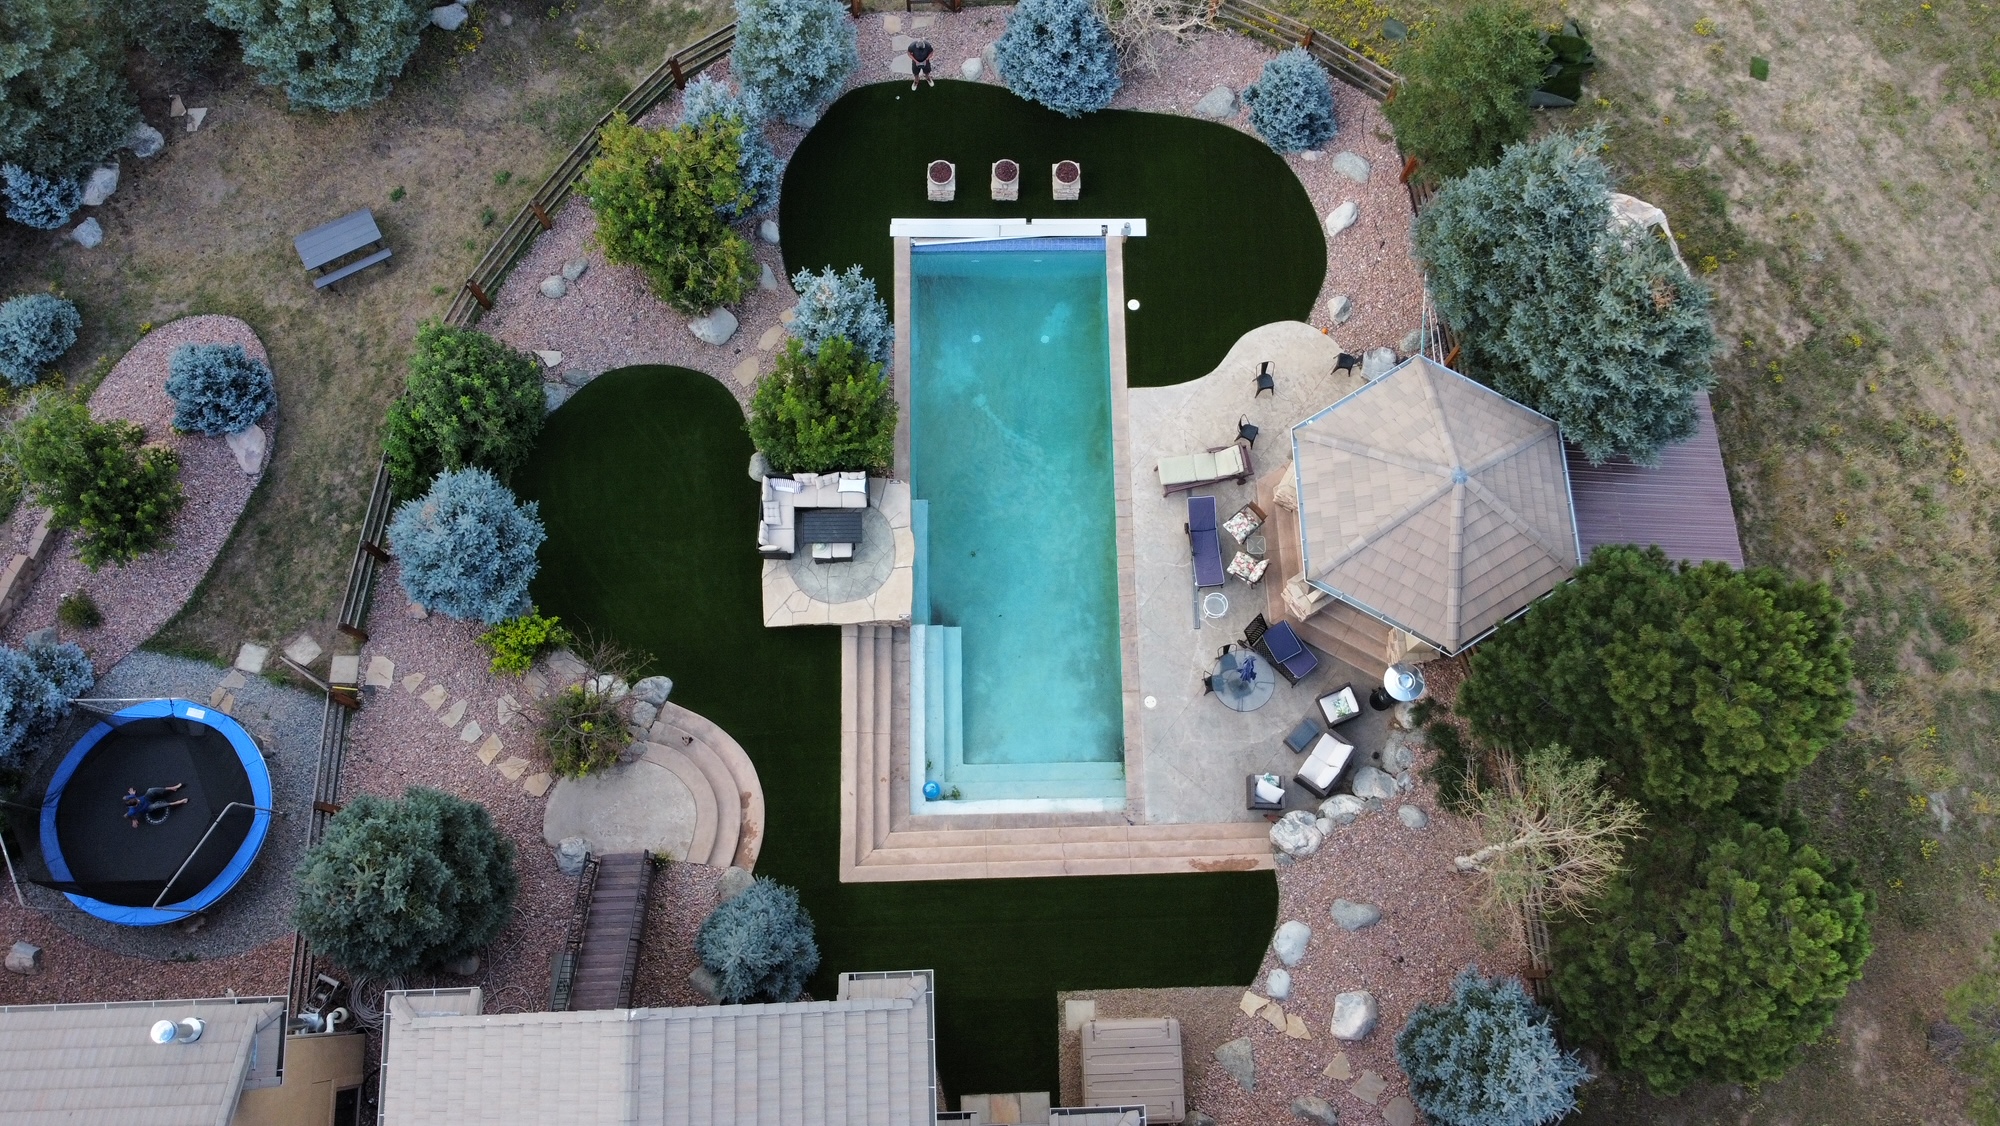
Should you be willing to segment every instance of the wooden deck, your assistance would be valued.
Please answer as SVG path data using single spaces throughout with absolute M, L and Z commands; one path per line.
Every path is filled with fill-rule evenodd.
M 628 1008 L 648 902 L 653 867 L 649 856 L 643 852 L 614 854 L 601 857 L 584 924 L 580 950 L 571 979 L 569 1011 Z

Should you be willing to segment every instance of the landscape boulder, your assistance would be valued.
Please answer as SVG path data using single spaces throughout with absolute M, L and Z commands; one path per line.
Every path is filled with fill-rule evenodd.
M 771 219 L 763 219 L 758 226 L 758 234 L 760 239 L 766 243 L 774 245 L 780 243 L 780 231 L 777 222 Z
M 1391 733 L 1377 757 L 1380 769 L 1387 773 L 1397 774 L 1409 769 L 1414 765 L 1415 757 L 1414 751 L 1409 747 L 1406 736 L 1400 733 Z
M 42 967 L 42 948 L 25 941 L 16 941 L 5 956 L 4 964 L 7 971 L 25 976 L 39 973 Z
M 1247 1093 L 1255 1090 L 1255 1075 L 1253 1049 L 1253 1042 L 1246 1037 L 1226 1042 L 1216 1048 L 1213 1054 L 1219 1066 Z
M 84 220 L 72 231 L 70 237 L 82 247 L 89 249 L 99 246 L 104 240 L 103 228 L 95 217 Z
M 544 383 L 545 411 L 551 413 L 560 407 L 574 392 L 572 388 L 562 383 Z
M 577 281 L 587 272 L 589 265 L 588 258 L 580 257 L 566 261 L 560 273 L 564 279 L 571 282 Z
M 1352 181 L 1359 183 L 1368 183 L 1372 170 L 1370 163 L 1364 158 L 1350 151 L 1341 151 L 1332 158 L 1332 164 L 1336 171 Z
M 760 275 L 758 284 L 761 291 L 774 292 L 778 289 L 777 278 L 768 263 L 760 265 Z
M 738 326 L 737 318 L 726 308 L 719 307 L 709 313 L 688 323 L 689 330 L 698 339 L 705 343 L 719 347 L 727 343 L 734 335 Z
M 1345 930 L 1352 932 L 1367 929 L 1380 921 L 1382 914 L 1380 907 L 1370 904 L 1353 902 L 1337 897 L 1330 909 L 1330 914 L 1333 920 Z
M 242 430 L 225 435 L 225 442 L 237 462 L 242 473 L 247 476 L 256 476 L 263 468 L 268 448 L 268 438 L 264 431 L 256 425 L 251 425 Z
M 1265 991 L 1272 999 L 1282 1001 L 1289 997 L 1291 986 L 1291 977 L 1287 970 L 1279 968 L 1270 971 L 1266 978 Z
M 446 963 L 444 967 L 445 972 L 455 976 L 470 977 L 479 973 L 482 963 L 478 954 L 469 954 L 459 959 Z
M 1370 380 L 1377 379 L 1394 369 L 1398 361 L 1395 350 L 1386 346 L 1369 350 L 1363 354 L 1363 376 Z
M 149 159 L 163 150 L 165 144 L 164 135 L 160 130 L 145 123 L 141 122 L 134 125 L 127 137 L 127 146 L 133 151 L 134 155 L 142 159 Z
M 1328 302 L 1328 308 L 1330 316 L 1335 324 L 1342 324 L 1349 320 L 1353 314 L 1351 298 L 1343 294 L 1330 298 Z
M 1397 796 L 1397 786 L 1393 777 L 1372 766 L 1363 765 L 1355 771 L 1351 785 L 1352 792 L 1355 797 L 1365 800 L 1370 799 L 1385 800 Z
M 667 702 L 673 687 L 673 681 L 668 677 L 656 675 L 643 678 L 631 687 L 630 692 L 635 699 L 658 708 Z
M 456 31 L 469 19 L 469 12 L 465 4 L 455 3 L 448 5 L 433 7 L 430 11 L 430 22 L 435 26 L 446 31 Z
M 1422 830 L 1428 826 L 1428 814 L 1418 806 L 1405 804 L 1398 808 L 1397 814 L 1400 821 L 1408 828 L 1414 830 Z
M 1399 352 L 1405 356 L 1415 355 L 1422 349 L 1424 338 L 1424 331 L 1420 328 L 1406 333 L 1399 343 Z
M 726 902 L 749 890 L 754 883 L 755 877 L 746 870 L 732 865 L 725 870 L 717 885 L 718 902 Z
M 1296 1119 L 1321 1123 L 1324 1126 L 1339 1126 L 1339 1117 L 1334 1108 L 1324 1099 L 1318 1096 L 1306 1095 L 1294 1099 L 1289 1108 Z
M 1342 203 L 1330 212 L 1326 220 L 1326 225 L 1329 236 L 1336 235 L 1353 225 L 1358 220 L 1358 205 L 1350 200 Z
M 1324 836 L 1316 824 L 1316 819 L 1310 811 L 1295 810 L 1286 814 L 1271 826 L 1269 834 L 1273 847 L 1285 854 L 1297 858 L 1307 857 L 1316 853 L 1324 842 Z
M 1344 826 L 1353 822 L 1367 807 L 1365 802 L 1350 794 L 1336 794 L 1320 804 L 1319 811 L 1321 816 L 1337 826 Z
M 1312 929 L 1303 922 L 1292 920 L 1284 923 L 1276 931 L 1272 943 L 1273 952 L 1286 967 L 1296 966 L 1304 957 L 1312 935 Z
M 559 869 L 566 876 L 575 877 L 580 875 L 589 854 L 589 844 L 583 837 L 569 837 L 560 841 L 556 850 L 556 858 Z
M 720 987 L 713 973 L 704 966 L 697 966 L 688 976 L 688 980 L 697 993 L 713 1005 L 721 1001 Z
M 772 474 L 772 468 L 767 457 L 762 451 L 753 451 L 748 466 L 748 473 L 751 479 L 760 483 Z
M 968 81 L 977 81 L 981 76 L 984 68 L 983 61 L 977 57 L 970 57 L 963 60 L 961 64 L 961 76 Z
M 1378 1017 L 1377 1001 L 1371 993 L 1364 991 L 1340 993 L 1336 998 L 1331 1024 L 1331 1033 L 1335 1038 L 1350 1042 L 1363 1040 L 1375 1027 Z
M 543 296 L 553 299 L 558 299 L 564 296 L 568 291 L 568 282 L 559 275 L 549 275 L 540 284 L 540 291 Z
M 657 717 L 657 707 L 642 700 L 635 703 L 630 718 L 629 726 L 642 733 L 651 727 Z
M 1196 116 L 1214 120 L 1226 120 L 1234 117 L 1240 112 L 1240 101 L 1236 92 L 1228 85 L 1218 85 L 1196 102 L 1192 110 Z
M 100 166 L 92 171 L 85 182 L 82 203 L 87 206 L 99 206 L 106 202 L 118 187 L 120 178 L 120 167 L 115 161 Z

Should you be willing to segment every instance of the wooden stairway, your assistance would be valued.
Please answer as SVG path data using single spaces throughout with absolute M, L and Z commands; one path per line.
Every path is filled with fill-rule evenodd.
M 574 952 L 566 1008 L 571 1011 L 628 1008 L 648 903 L 653 867 L 649 853 L 639 852 L 592 857 L 584 878 L 591 884 L 580 928 L 573 922 L 571 947 Z

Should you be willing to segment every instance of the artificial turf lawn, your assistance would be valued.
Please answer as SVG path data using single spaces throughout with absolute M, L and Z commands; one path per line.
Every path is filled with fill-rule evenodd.
M 894 287 L 890 219 L 925 217 L 1034 217 L 1145 218 L 1149 233 L 1124 244 L 1125 291 L 1143 305 L 1127 315 L 1128 381 L 1135 386 L 1165 386 L 1208 374 L 1244 332 L 1276 320 L 1308 318 L 1326 272 L 1325 239 L 1307 191 L 1283 161 L 1259 139 L 1227 126 L 1179 116 L 1107 110 L 1071 120 L 992 85 L 953 81 L 915 91 L 895 82 L 863 86 L 837 101 L 800 144 L 785 174 L 780 212 L 787 272 L 859 264 L 887 302 Z M 1020 164 L 1020 201 L 1002 204 L 989 199 L 990 165 L 1003 157 Z M 1082 193 L 1077 202 L 1056 203 L 1051 196 L 1050 166 L 1068 157 L 1082 166 Z M 928 202 L 925 169 L 934 158 L 952 161 L 958 170 L 955 202 Z
M 1246 984 L 1253 979 L 1276 918 L 1276 885 L 1272 873 L 875 884 L 839 884 L 839 664 L 837 627 L 769 629 L 761 624 L 760 563 L 753 547 L 758 491 L 745 472 L 752 450 L 737 402 L 714 378 L 685 368 L 639 367 L 606 372 L 549 418 L 534 455 L 512 482 L 524 498 L 538 501 L 548 534 L 533 592 L 542 611 L 650 654 L 646 669 L 674 679 L 674 701 L 718 723 L 743 745 L 757 765 L 766 800 L 766 831 L 757 872 L 797 888 L 816 925 L 822 960 L 813 995 L 830 999 L 837 972 L 925 968 L 937 971 L 940 1071 L 948 1093 L 1058 1089 L 1056 990 Z

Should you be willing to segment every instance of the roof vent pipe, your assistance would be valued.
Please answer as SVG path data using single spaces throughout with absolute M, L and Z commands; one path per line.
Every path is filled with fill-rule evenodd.
M 177 1043 L 191 1044 L 199 1040 L 205 1028 L 205 1021 L 198 1017 L 190 1016 L 180 1021 L 160 1020 L 152 1026 L 150 1035 L 153 1042 L 162 1045 Z

